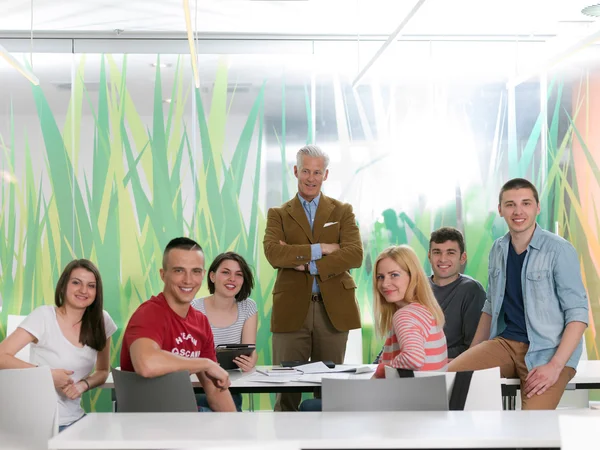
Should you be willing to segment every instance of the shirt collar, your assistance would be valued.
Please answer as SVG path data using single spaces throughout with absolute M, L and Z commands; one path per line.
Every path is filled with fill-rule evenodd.
M 318 196 L 314 198 L 311 202 L 309 202 L 303 198 L 300 194 L 300 193 L 297 194 L 298 198 L 303 206 L 308 203 L 312 203 L 316 206 L 314 207 L 318 207 L 321 195 L 321 192 L 319 192 Z
M 543 232 L 540 226 L 536 222 L 534 232 L 530 241 L 528 248 L 530 246 L 535 249 L 539 250 L 542 244 L 543 238 Z M 508 251 L 508 248 L 511 241 L 510 232 L 508 232 L 502 239 L 501 243 L 502 247 Z

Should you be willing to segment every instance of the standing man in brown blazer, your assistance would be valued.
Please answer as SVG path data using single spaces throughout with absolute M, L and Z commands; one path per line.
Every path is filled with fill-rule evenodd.
M 321 194 L 321 187 L 328 175 L 329 157 L 318 146 L 308 145 L 298 151 L 294 174 L 298 180 L 298 194 L 278 208 L 269 208 L 264 243 L 265 255 L 270 264 L 278 271 L 273 291 L 273 301 L 271 322 L 273 357 L 274 365 L 287 360 L 333 361 L 336 365 L 343 362 L 349 329 L 360 328 L 360 315 L 355 295 L 356 285 L 348 270 L 358 268 L 362 264 L 363 252 L 359 230 L 351 206 Z M 278 394 L 275 411 L 294 411 L 298 409 L 301 394 Z

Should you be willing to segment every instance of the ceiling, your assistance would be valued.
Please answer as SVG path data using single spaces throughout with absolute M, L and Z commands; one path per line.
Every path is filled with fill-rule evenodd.
M 381 45 L 383 39 L 397 27 L 414 4 L 414 0 L 296 0 L 292 1 L 250 0 L 198 0 L 197 30 L 218 35 L 244 34 L 277 35 L 281 39 L 305 35 L 327 40 L 327 36 L 348 36 L 349 42 L 324 42 L 313 48 L 314 54 L 272 54 L 252 52 L 232 55 L 229 59 L 229 84 L 236 89 L 237 106 L 246 111 L 250 108 L 262 83 L 268 79 L 268 96 L 278 95 L 282 83 L 297 90 L 297 95 L 287 94 L 288 113 L 305 117 L 304 86 L 310 85 L 312 73 L 316 74 L 316 83 L 331 83 L 331 72 L 342 73 L 352 79 Z M 427 0 L 405 29 L 406 36 L 465 36 L 467 42 L 405 42 L 392 46 L 369 74 L 395 80 L 422 81 L 436 75 L 475 85 L 478 81 L 505 82 L 511 70 L 534 59 L 547 44 L 523 42 L 529 37 L 544 41 L 590 25 L 590 19 L 579 12 L 594 0 Z M 124 38 L 131 32 L 159 38 L 165 32 L 178 33 L 183 37 L 185 31 L 182 0 L 33 0 L 33 27 L 36 32 L 44 31 L 78 37 L 120 29 Z M 81 56 L 64 53 L 33 53 L 33 68 L 54 111 L 65 113 L 70 95 L 69 89 L 73 67 L 78 65 Z M 28 81 L 0 59 L 0 115 L 4 115 L 9 107 L 21 115 L 35 112 Z M 132 54 L 128 58 L 129 87 L 141 110 L 151 110 L 155 71 L 151 64 L 156 62 L 156 54 Z M 0 0 L 0 38 L 30 30 L 31 0 Z M 200 56 L 200 76 L 204 91 L 210 92 L 217 68 L 218 55 L 204 54 Z M 100 56 L 88 54 L 86 61 L 86 82 L 90 90 L 99 82 Z M 168 91 L 173 83 L 173 68 L 178 57 L 157 47 L 155 51 L 171 66 L 161 71 L 164 88 Z M 383 37 L 377 42 L 361 42 L 361 51 L 352 38 L 369 35 Z M 582 53 L 584 67 L 589 67 L 592 60 L 600 61 L 597 45 L 592 55 Z M 473 42 L 486 36 L 517 42 Z M 189 56 L 184 56 L 186 63 L 185 78 L 191 83 Z M 28 60 L 28 55 L 14 53 L 20 61 Z M 194 20 L 196 0 L 190 0 Z M 281 114 L 279 109 L 272 111 L 273 117 Z M 281 103 L 271 98 L 269 104 L 276 105 Z M 119 65 L 123 57 L 116 57 Z
M 285 1 L 263 0 L 190 0 L 193 22 L 199 31 L 209 33 L 231 33 L 349 35 L 390 35 L 414 5 L 416 0 L 291 0 Z M 406 27 L 404 33 L 416 35 L 554 35 L 575 22 L 591 20 L 580 12 L 582 8 L 596 2 L 589 0 L 427 0 Z M 33 30 L 73 32 L 125 30 L 123 32 L 185 31 L 182 0 L 0 0 L 0 35 L 5 31 L 30 30 L 33 5 Z

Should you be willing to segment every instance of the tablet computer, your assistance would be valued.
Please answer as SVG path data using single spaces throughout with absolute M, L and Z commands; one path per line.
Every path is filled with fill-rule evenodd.
M 225 370 L 237 369 L 239 367 L 232 361 L 236 357 L 242 355 L 250 356 L 255 349 L 255 344 L 223 344 L 216 347 L 216 353 L 217 361 L 221 366 Z

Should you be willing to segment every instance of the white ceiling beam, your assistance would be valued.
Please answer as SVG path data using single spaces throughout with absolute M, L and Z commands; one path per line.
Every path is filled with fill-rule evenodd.
M 39 85 L 39 79 L 28 69 L 24 66 L 2 46 L 0 44 L 0 56 L 5 60 L 15 69 L 19 72 L 33 84 L 35 85 Z
M 388 38 L 385 42 L 371 59 L 359 73 L 352 83 L 352 87 L 355 88 L 360 82 L 368 71 L 389 46 L 395 41 L 400 33 L 425 2 L 427 0 L 418 0 L 396 29 Z
M 196 88 L 200 88 L 200 83 L 197 58 L 197 53 L 195 48 L 194 37 L 192 29 L 190 8 L 189 4 L 189 0 L 183 0 L 184 13 L 187 36 L 190 52 L 192 68 L 193 70 L 194 80 Z

